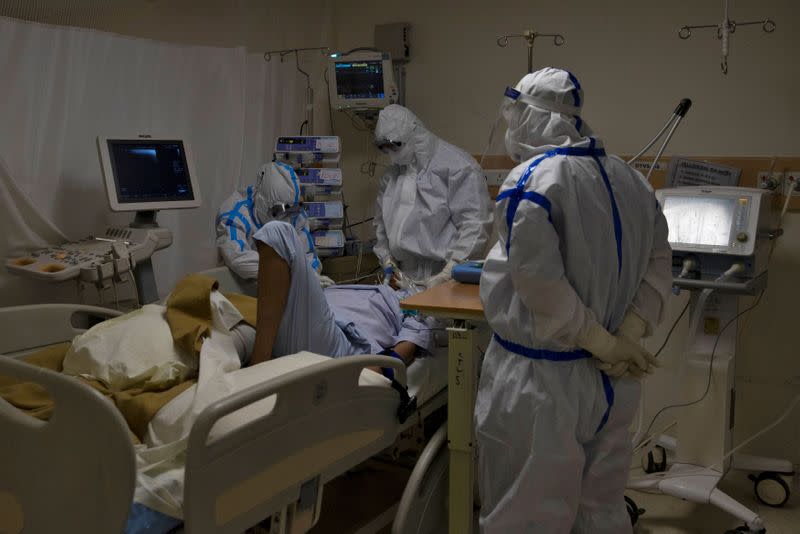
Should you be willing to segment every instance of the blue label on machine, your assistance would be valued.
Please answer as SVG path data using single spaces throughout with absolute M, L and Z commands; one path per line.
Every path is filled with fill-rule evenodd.
M 342 175 L 340 169 L 306 168 L 301 168 L 296 171 L 297 176 L 301 184 L 313 185 L 336 186 L 341 186 L 342 182 Z
M 345 244 L 345 239 L 344 232 L 340 230 L 319 230 L 312 232 L 312 234 L 316 248 L 342 248 Z
M 320 218 L 341 219 L 343 216 L 343 204 L 340 202 L 308 202 L 303 204 L 303 206 L 310 218 Z
M 277 139 L 275 152 L 310 152 L 333 153 L 339 152 L 339 138 L 334 136 L 282 136 Z

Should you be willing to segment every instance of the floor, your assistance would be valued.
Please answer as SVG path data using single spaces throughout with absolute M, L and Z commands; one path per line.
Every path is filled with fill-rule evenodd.
M 321 518 L 310 534 L 336 533 L 341 534 L 390 534 L 390 527 L 375 527 L 375 518 L 383 513 L 385 522 L 391 519 L 385 513 L 399 500 L 409 473 L 406 469 L 393 467 L 378 462 L 364 464 L 361 468 L 329 483 L 325 488 Z M 720 534 L 743 524 L 727 514 L 709 505 L 699 505 L 667 496 L 648 494 L 630 491 L 627 495 L 633 498 L 639 507 L 647 510 L 635 527 L 635 534 Z M 795 493 L 784 508 L 776 509 L 762 505 L 756 501 L 753 491 L 753 485 L 744 473 L 732 472 L 720 486 L 721 489 L 764 518 L 768 534 L 800 534 L 800 490 Z
M 728 529 L 735 528 L 743 524 L 717 508 L 707 505 L 700 505 L 667 496 L 632 492 L 627 492 L 628 496 L 634 499 L 638 506 L 646 510 L 635 529 L 636 534 L 695 534 L 704 533 L 722 534 Z M 800 534 L 800 493 L 794 494 L 784 508 L 776 509 L 760 504 L 755 497 L 752 483 L 744 472 L 731 472 L 719 487 L 725 492 L 761 516 L 767 528 L 767 534 Z

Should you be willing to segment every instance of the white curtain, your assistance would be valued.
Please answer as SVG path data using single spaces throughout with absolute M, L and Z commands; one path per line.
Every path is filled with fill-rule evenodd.
M 260 164 L 270 159 L 275 135 L 296 132 L 302 118 L 303 87 L 291 63 L 265 62 L 260 54 L 248 54 L 245 49 L 185 46 L 132 38 L 91 30 L 50 26 L 0 17 L 0 185 L 3 189 L 0 199 L 0 253 L 3 259 L 17 252 L 51 243 L 102 233 L 109 224 L 126 225 L 134 214 L 115 214 L 109 210 L 95 142 L 98 135 L 122 136 L 143 133 L 180 136 L 191 145 L 203 206 L 192 210 L 161 211 L 158 223 L 173 230 L 173 245 L 153 256 L 159 291 L 163 296 L 183 274 L 216 266 L 218 255 L 214 246 L 214 220 L 218 206 L 236 187 L 252 180 Z M 76 299 L 75 285 L 48 287 L 13 276 L 3 269 L 0 275 L 0 305 Z

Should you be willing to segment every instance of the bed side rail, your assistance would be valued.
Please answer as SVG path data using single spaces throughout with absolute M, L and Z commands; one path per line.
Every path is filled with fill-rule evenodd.
M 406 384 L 405 368 L 397 359 L 380 356 L 354 356 L 331 360 L 300 369 L 247 389 L 209 405 L 195 422 L 190 434 L 186 466 L 184 497 L 186 530 L 192 534 L 218 532 L 240 532 L 269 516 L 288 523 L 286 532 L 305 532 L 319 517 L 323 484 L 391 445 L 400 429 L 397 414 L 399 399 L 397 391 L 384 385 L 359 386 L 359 377 L 365 366 L 393 367 L 400 383 Z M 234 415 L 270 398 L 274 397 L 274 407 L 267 415 L 259 416 L 216 437 L 214 427 L 228 416 Z
M 73 304 L 35 304 L 0 308 L 0 354 L 8 354 L 72 340 L 77 335 L 85 331 L 92 326 L 104 320 L 122 315 L 119 311 L 101 307 Z
M 134 492 L 136 462 L 127 424 L 111 403 L 96 391 L 73 378 L 17 360 L 0 356 L 0 374 L 39 385 L 47 391 L 55 406 L 53 414 L 48 422 L 32 418 L 0 398 L 0 494 L 3 498 L 0 514 L 0 532 L 120 532 L 128 515 Z

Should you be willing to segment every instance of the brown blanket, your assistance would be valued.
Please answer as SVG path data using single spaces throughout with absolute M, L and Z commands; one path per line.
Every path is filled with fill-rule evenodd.
M 166 316 L 175 342 L 183 349 L 198 357 L 203 340 L 211 331 L 211 319 L 210 292 L 218 287 L 216 280 L 200 275 L 189 275 L 179 282 L 168 300 Z M 136 440 L 143 439 L 150 421 L 162 407 L 194 383 L 193 379 L 159 389 L 132 388 L 120 391 L 111 391 L 98 381 L 75 377 L 112 400 L 125 419 Z M 0 397 L 27 414 L 46 421 L 53 412 L 53 402 L 45 389 L 35 383 L 22 383 L 0 375 Z M 26 362 L 61 373 L 64 358 L 70 346 L 69 341 L 51 346 L 22 358 Z M 232 294 L 226 296 L 237 308 L 250 326 L 255 326 L 256 299 L 244 295 Z

